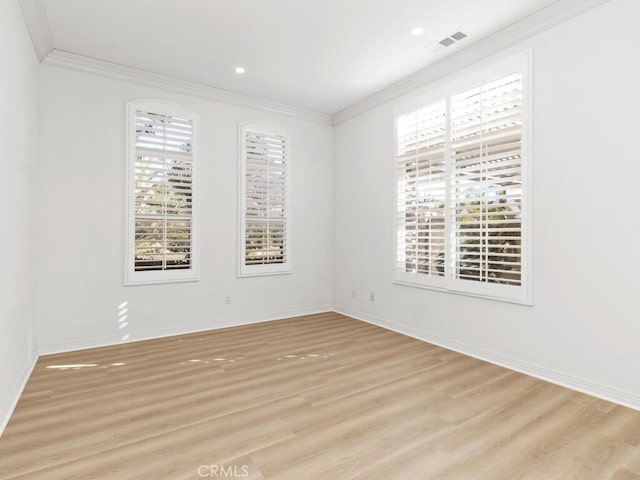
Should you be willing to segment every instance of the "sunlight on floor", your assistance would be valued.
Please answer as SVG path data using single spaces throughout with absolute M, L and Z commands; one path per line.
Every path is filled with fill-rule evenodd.
M 47 366 L 46 369 L 55 369 L 57 370 L 78 369 L 96 367 L 99 365 L 97 364 L 71 364 L 67 365 L 57 365 Z

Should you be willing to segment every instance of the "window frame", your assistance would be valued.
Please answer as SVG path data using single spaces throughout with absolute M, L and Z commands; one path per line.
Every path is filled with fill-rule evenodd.
M 393 168 L 393 238 L 392 267 L 394 284 L 526 305 L 532 305 L 531 264 L 532 252 L 531 219 L 532 205 L 532 170 L 531 166 L 532 150 L 532 98 L 531 51 L 528 51 L 477 67 L 469 68 L 458 74 L 448 77 L 425 88 L 419 94 L 406 97 L 395 107 L 393 121 Z M 398 120 L 400 116 L 411 113 L 444 99 L 446 103 L 446 112 L 449 117 L 451 98 L 463 92 L 514 73 L 520 73 L 522 77 L 522 123 L 521 172 L 522 182 L 521 213 L 521 286 L 515 286 L 490 283 L 454 278 L 450 268 L 446 267 L 444 276 L 439 276 L 404 272 L 398 269 L 398 224 L 397 219 L 399 191 L 397 166 L 398 158 Z M 455 242 L 451 237 L 454 232 L 452 215 L 451 182 L 449 179 L 446 186 L 447 201 L 445 208 L 445 265 L 451 265 L 452 246 L 455 247 Z M 445 177 L 450 178 L 452 169 L 450 152 L 446 151 L 445 156 L 446 171 Z M 450 139 L 450 120 L 447 120 L 447 140 L 446 149 Z
M 291 259 L 292 253 L 291 231 L 292 220 L 291 207 L 291 182 L 292 168 L 291 164 L 292 152 L 292 145 L 291 136 L 287 129 L 275 123 L 264 121 L 251 120 L 240 122 L 238 126 L 239 159 L 238 164 L 238 247 L 239 245 L 237 272 L 237 277 L 251 277 L 275 275 L 286 275 L 292 273 L 292 263 Z M 266 135 L 277 135 L 285 138 L 287 155 L 285 191 L 285 223 L 284 236 L 285 258 L 283 263 L 271 264 L 246 265 L 246 176 L 246 163 L 247 147 L 245 138 L 246 132 L 262 133 Z
M 128 286 L 199 281 L 198 218 L 198 206 L 199 134 L 200 117 L 192 109 L 173 103 L 160 100 L 136 100 L 126 103 L 127 120 L 126 125 L 126 201 L 125 256 L 125 285 Z M 190 269 L 135 271 L 135 188 L 136 142 L 135 119 L 137 110 L 144 110 L 192 120 L 193 137 L 192 154 L 193 159 L 191 193 L 192 195 Z

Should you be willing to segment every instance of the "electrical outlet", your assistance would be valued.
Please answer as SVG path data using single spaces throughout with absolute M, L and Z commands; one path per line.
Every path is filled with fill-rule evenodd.
M 231 297 L 229 296 L 225 296 L 225 304 L 227 304 L 227 305 L 231 304 Z
M 355 299 L 356 297 L 356 292 L 357 291 L 353 290 L 351 292 L 351 298 Z
M 375 296 L 374 292 L 370 292 L 370 301 L 373 302 L 375 301 Z

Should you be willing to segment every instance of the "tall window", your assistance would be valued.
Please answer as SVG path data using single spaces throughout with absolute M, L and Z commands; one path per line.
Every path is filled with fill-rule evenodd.
M 397 147 L 396 278 L 399 282 L 525 303 L 529 303 L 528 266 L 527 163 L 526 69 L 520 61 L 517 68 L 505 68 L 468 87 L 449 92 L 396 118 Z
M 128 201 L 127 263 L 126 280 L 127 284 L 156 283 L 193 280 L 197 279 L 197 261 L 195 249 L 194 194 L 194 173 L 197 157 L 197 116 L 178 106 L 162 102 L 135 102 L 129 104 L 128 141 Z
M 289 190 L 290 161 L 289 142 L 288 136 L 277 126 L 256 122 L 248 122 L 240 125 L 241 153 L 241 173 L 240 237 L 241 241 L 239 268 L 239 276 L 275 274 L 290 272 L 290 243 L 289 239 L 290 219 L 288 204 Z

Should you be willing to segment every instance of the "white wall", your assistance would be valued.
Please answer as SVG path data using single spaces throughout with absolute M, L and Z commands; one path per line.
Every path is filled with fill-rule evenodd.
M 37 78 L 39 66 L 17 0 L 0 0 L 0 162 L 3 174 L 2 189 L 2 217 L 0 231 L 0 250 L 4 253 L 0 272 L 0 430 L 1 434 L 35 359 L 34 302 L 36 267 L 35 247 L 36 223 L 37 109 Z
M 8 254 L 0 278 L 0 400 L 16 393 L 34 355 L 33 318 L 38 311 L 38 343 L 43 353 L 209 328 L 327 309 L 333 304 L 341 311 L 640 408 L 639 307 L 633 300 L 640 296 L 640 224 L 635 217 L 640 144 L 637 117 L 640 101 L 633 91 L 640 82 L 640 73 L 633 54 L 640 42 L 635 23 L 640 7 L 634 0 L 613 0 L 509 50 L 516 52 L 532 47 L 534 62 L 534 243 L 534 307 L 528 307 L 401 286 L 392 285 L 393 149 L 393 101 L 334 128 L 55 67 L 37 65 L 15 0 L 0 0 L 0 60 L 4 73 L 0 78 L 2 162 L 18 170 L 5 186 L 7 202 L 20 208 L 5 208 L 2 246 Z M 201 281 L 197 283 L 124 287 L 124 140 L 125 102 L 142 98 L 167 99 L 194 109 L 202 116 L 201 181 Z M 250 119 L 276 121 L 291 130 L 295 151 L 292 187 L 294 275 L 236 279 L 237 237 L 237 122 Z M 35 227 L 35 135 L 40 127 L 39 222 Z M 128 301 L 129 323 L 123 331 L 118 329 L 118 305 Z M 37 123 L 37 73 L 41 73 L 41 120 Z M 33 286 L 37 270 L 37 301 L 35 307 Z M 10 401 L 0 411 L 0 421 L 10 406 Z M 38 268 L 34 268 L 36 231 Z M 228 294 L 233 304 L 223 304 Z
M 638 193 L 640 139 L 639 126 L 640 96 L 635 93 L 640 83 L 640 68 L 638 61 L 640 4 L 634 0 L 613 0 L 509 50 L 514 53 L 532 47 L 534 68 L 533 171 L 533 308 L 392 284 L 393 152 L 393 111 L 398 99 L 335 127 L 335 204 L 334 301 L 339 310 L 497 362 L 640 408 L 640 310 L 637 300 L 640 296 L 640 227 Z M 375 302 L 369 301 L 369 292 L 375 292 Z
M 41 87 L 41 117 L 42 205 L 40 217 L 38 307 L 38 343 L 43 353 L 210 328 L 331 309 L 332 301 L 332 238 L 333 152 L 332 127 L 315 123 L 178 94 L 43 64 Z M 200 114 L 200 282 L 124 287 L 125 163 L 125 103 L 135 99 L 161 99 L 185 105 Z M 292 220 L 293 274 L 254 278 L 237 278 L 237 204 L 238 121 L 266 120 L 278 123 L 290 131 L 293 146 L 291 196 Z M 118 305 L 128 301 L 128 326 L 118 330 Z M 225 305 L 224 297 L 231 296 L 231 305 Z

